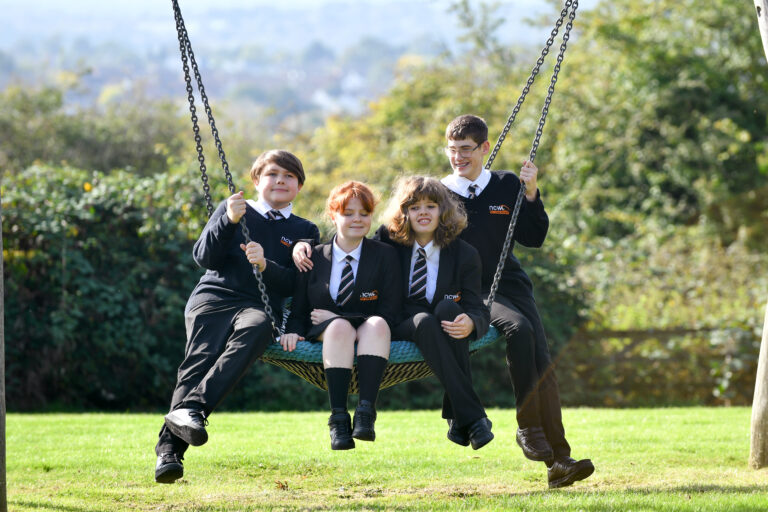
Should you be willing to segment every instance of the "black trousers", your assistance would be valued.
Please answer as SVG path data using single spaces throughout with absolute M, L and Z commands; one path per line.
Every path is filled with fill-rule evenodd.
M 433 314 L 428 311 L 420 312 L 400 323 L 393 331 L 393 338 L 411 340 L 417 345 L 429 367 L 437 377 L 445 389 L 445 396 L 443 408 L 443 418 L 454 419 L 459 427 L 468 425 L 481 418 L 486 417 L 486 413 L 473 387 L 469 359 L 469 339 L 456 340 L 444 332 L 440 324 L 442 320 L 452 321 L 464 310 L 455 302 L 443 299 L 435 306 Z
M 262 306 L 255 307 L 250 302 L 223 300 L 202 304 L 185 312 L 187 340 L 184 359 L 178 370 L 176 386 L 172 396 L 170 411 L 181 408 L 201 408 L 207 417 L 217 407 L 258 357 L 262 355 L 272 341 L 271 324 Z M 172 434 L 163 424 L 155 450 L 157 454 L 172 452 L 183 455 L 189 444 Z
M 491 324 L 497 327 L 506 338 L 506 357 L 509 373 L 512 380 L 517 406 L 517 423 L 522 428 L 538 426 L 543 428 L 545 435 L 553 450 L 555 457 L 570 456 L 570 447 L 566 440 L 562 419 L 558 386 L 543 326 L 533 298 L 529 296 L 507 296 L 497 293 L 491 308 Z

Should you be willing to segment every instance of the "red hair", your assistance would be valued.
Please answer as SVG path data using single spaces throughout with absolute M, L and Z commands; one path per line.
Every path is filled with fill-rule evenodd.
M 330 217 L 334 214 L 343 212 L 351 199 L 355 198 L 359 199 L 365 209 L 370 213 L 374 211 L 377 201 L 372 190 L 366 184 L 356 181 L 348 181 L 333 188 L 330 192 L 326 204 L 326 212 Z

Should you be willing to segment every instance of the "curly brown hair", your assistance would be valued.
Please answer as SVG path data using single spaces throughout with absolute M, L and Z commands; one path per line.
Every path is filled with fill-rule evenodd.
M 408 218 L 408 207 L 421 200 L 427 200 L 435 202 L 440 207 L 440 215 L 437 228 L 433 237 L 434 243 L 441 248 L 446 246 L 456 239 L 467 225 L 467 217 L 463 204 L 452 196 L 449 190 L 435 178 L 420 176 L 413 176 L 399 179 L 383 218 L 384 223 L 388 230 L 391 239 L 399 243 L 411 246 L 416 240 Z

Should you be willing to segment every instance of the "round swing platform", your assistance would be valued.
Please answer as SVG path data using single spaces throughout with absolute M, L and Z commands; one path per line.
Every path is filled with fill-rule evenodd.
M 322 360 L 322 344 L 305 341 L 299 341 L 295 350 L 291 352 L 284 351 L 279 343 L 274 343 L 270 345 L 262 356 L 260 360 L 284 369 L 298 376 L 313 385 L 323 390 L 327 389 Z M 391 342 L 389 362 L 385 371 L 381 385 L 382 389 L 404 382 L 421 379 L 433 375 L 414 342 L 397 340 Z M 488 332 L 485 336 L 470 343 L 470 354 L 496 341 L 500 336 L 496 328 L 491 326 Z M 355 364 L 349 391 L 354 394 L 358 393 L 357 386 L 357 367 Z

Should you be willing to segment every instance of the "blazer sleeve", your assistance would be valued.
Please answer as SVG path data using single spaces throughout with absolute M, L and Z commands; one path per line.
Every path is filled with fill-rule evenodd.
M 297 271 L 295 266 L 292 261 L 286 266 L 280 264 L 271 259 L 267 259 L 267 266 L 262 274 L 264 279 L 265 284 L 269 289 L 274 291 L 283 296 L 289 296 L 293 294 L 296 284 L 296 276 L 301 273 Z M 306 234 L 307 238 L 299 241 L 308 241 L 313 247 L 319 243 L 319 231 L 316 225 L 310 223 L 311 226 Z
M 193 250 L 193 259 L 200 266 L 207 269 L 218 270 L 225 260 L 228 253 L 228 248 L 234 238 L 238 225 L 230 222 L 226 214 L 226 202 L 221 202 L 208 221 L 200 236 L 194 245 Z
M 286 323 L 284 333 L 295 333 L 301 336 L 305 336 L 308 331 L 309 325 L 310 306 L 308 293 L 310 278 L 312 271 L 307 272 L 301 272 L 296 276 L 291 307 L 291 311 Z
M 549 220 L 540 196 L 540 191 L 537 190 L 537 196 L 535 200 L 531 202 L 523 198 L 517 224 L 514 231 L 514 240 L 524 246 L 527 247 L 537 248 L 542 246 L 548 232 Z
M 400 264 L 398 260 L 397 252 L 395 248 L 387 245 L 380 245 L 378 249 L 380 250 L 379 269 L 381 286 L 379 299 L 376 308 L 376 315 L 380 316 L 386 320 L 391 329 L 401 321 L 402 309 L 402 284 Z
M 461 300 L 464 311 L 473 321 L 475 328 L 474 334 L 476 339 L 482 338 L 487 333 L 490 322 L 490 313 L 481 296 L 481 260 L 478 251 L 468 243 L 462 243 L 459 248 L 459 258 L 458 275 L 460 280 Z
M 371 238 L 373 240 L 382 242 L 393 246 L 394 244 L 389 235 L 388 229 L 385 225 L 381 225 L 375 232 Z

